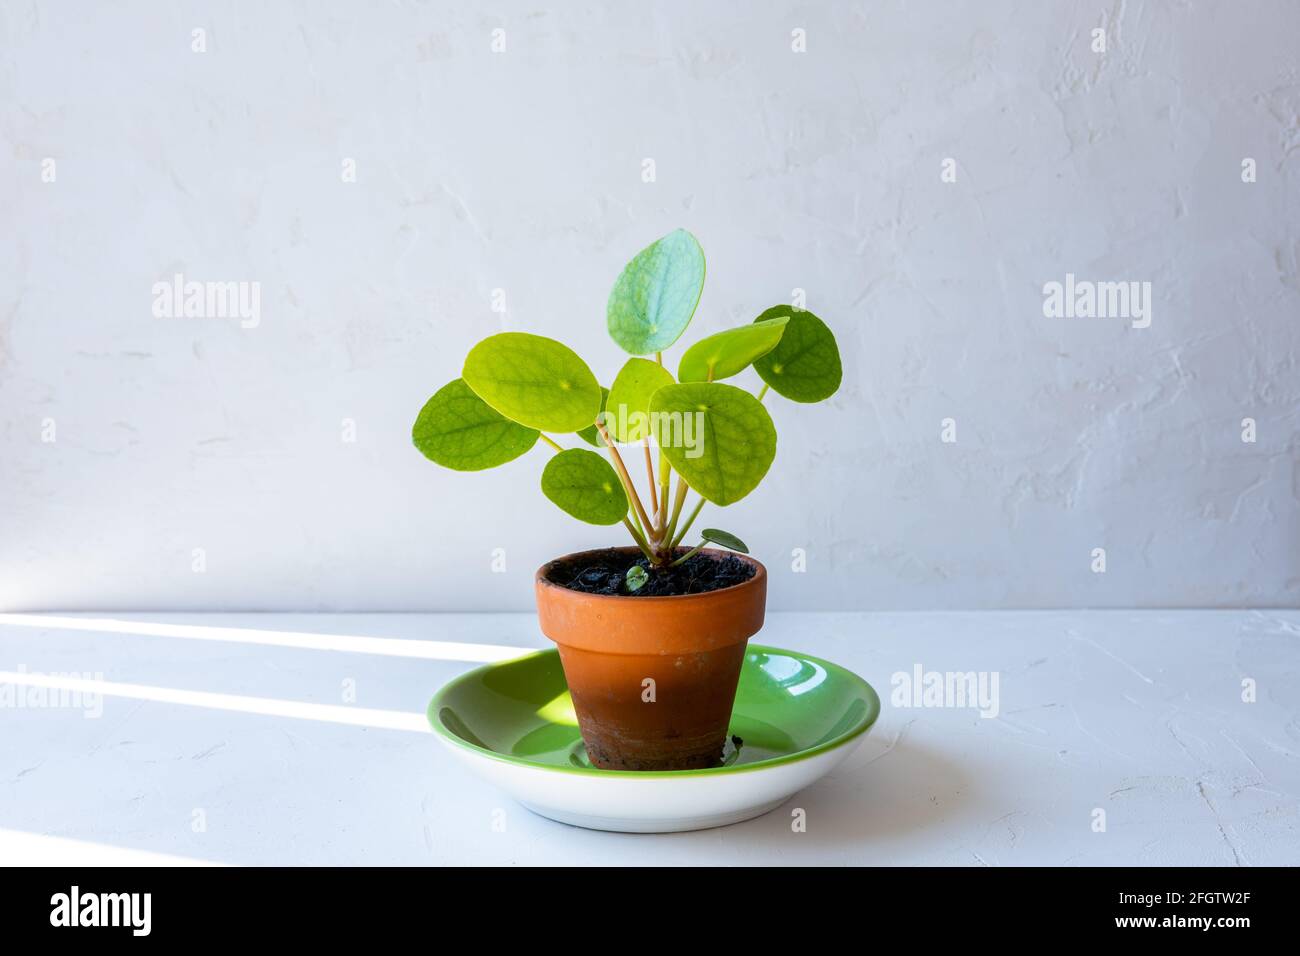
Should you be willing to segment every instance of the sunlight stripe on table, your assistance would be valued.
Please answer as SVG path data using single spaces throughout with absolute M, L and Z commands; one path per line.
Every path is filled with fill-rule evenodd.
M 17 626 L 59 630 L 66 630 L 252 644 L 435 660 L 486 663 L 501 661 L 533 652 L 539 648 L 436 640 L 422 640 L 239 627 L 183 624 L 104 618 L 34 614 L 0 613 L 0 626 Z
M 23 686 L 70 692 L 86 697 L 96 695 L 112 698 L 123 698 L 249 714 L 423 733 L 431 732 L 425 714 L 315 703 L 125 683 L 50 674 L 0 671 L 0 685 Z M 21 709 L 39 709 L 37 705 L 27 704 Z
M 0 828 L 0 858 L 6 866 L 41 867 L 94 866 L 225 866 L 226 864 L 200 859 L 94 842 Z

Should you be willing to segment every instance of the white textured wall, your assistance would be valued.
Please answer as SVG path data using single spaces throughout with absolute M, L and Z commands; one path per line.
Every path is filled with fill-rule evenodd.
M 1300 575 L 1298 203 L 1300 8 L 1296 3 L 861 3 L 857 4 L 4 3 L 0 17 L 0 608 L 528 608 L 531 570 L 549 556 L 619 538 L 565 518 L 536 490 L 544 450 L 486 475 L 453 475 L 423 460 L 408 443 L 413 416 L 476 340 L 505 326 L 565 338 L 607 382 L 623 359 L 602 328 L 605 297 L 622 263 L 644 244 L 678 225 L 697 233 L 709 258 L 709 278 L 690 338 L 744 321 L 799 289 L 841 336 L 846 385 L 829 405 L 804 407 L 768 397 L 781 437 L 774 473 L 747 501 L 701 520 L 739 532 L 773 571 L 772 604 L 784 608 L 1296 604 Z M 262 283 L 261 323 L 153 317 L 151 286 L 171 274 Z M 1042 285 L 1065 276 L 1153 283 L 1153 323 L 1043 317 Z M 505 548 L 508 573 L 490 573 L 491 549 Z M 807 573 L 791 573 L 791 549 L 807 549 Z M 940 420 L 956 419 L 957 443 L 940 442 Z M 1094 547 L 1107 548 L 1107 573 L 1089 570 Z M 207 53 L 191 52 L 192 28 L 207 29 Z M 1244 417 L 1257 420 L 1258 442 L 1240 440 Z M 356 159 L 357 183 L 341 182 L 343 158 Z M 944 158 L 956 159 L 957 183 L 940 181 Z M 1244 157 L 1256 159 L 1258 182 L 1242 183 Z M 1095 26 L 1106 28 L 1107 53 L 1091 51 Z M 491 311 L 492 289 L 505 289 L 507 314 Z M 806 29 L 807 53 L 790 50 L 794 29 Z M 341 441 L 341 420 L 356 421 L 356 443 Z M 644 158 L 655 159 L 657 182 L 641 181 Z M 193 548 L 205 549 L 206 573 L 192 571 Z M 506 52 L 490 50 L 495 28 L 505 29 Z

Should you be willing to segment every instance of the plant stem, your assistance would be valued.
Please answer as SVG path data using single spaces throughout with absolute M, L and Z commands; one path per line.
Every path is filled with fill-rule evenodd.
M 564 449 L 548 436 L 542 433 L 539 433 L 540 438 L 552 447 L 555 451 L 560 452 L 564 450 Z
M 656 360 L 662 368 L 663 365 L 662 351 L 656 351 Z
M 646 542 L 644 538 L 628 520 L 624 515 L 623 523 L 642 551 L 651 564 L 655 565 L 655 557 Z
M 629 505 L 629 514 L 631 515 L 631 519 L 638 533 L 644 536 L 645 532 L 641 525 L 640 520 L 635 511 Z
M 668 541 L 671 537 L 667 534 L 668 518 L 668 500 L 672 469 L 662 449 L 660 449 L 659 468 L 659 479 L 660 513 L 658 521 L 660 528 L 664 531 L 663 540 Z
M 685 480 L 679 475 L 679 481 L 671 515 L 664 537 L 670 544 L 674 541 L 676 528 L 688 489 Z
M 769 385 L 765 383 L 757 395 L 757 399 L 761 402 L 769 389 Z
M 643 448 L 647 472 L 651 505 L 650 511 L 657 515 L 659 511 L 659 502 L 656 490 L 656 482 L 652 458 L 648 443 L 648 439 L 643 438 Z M 661 525 L 656 517 L 656 529 Z
M 706 542 L 702 541 L 700 544 L 684 555 L 672 562 L 668 567 L 674 567 L 684 562 L 704 548 Z
M 652 530 L 653 526 L 649 519 L 621 457 L 610 436 L 604 422 L 597 422 L 597 428 L 609 451 L 618 474 L 630 501 L 636 510 L 639 520 L 648 533 Z
M 670 545 L 670 550 L 677 547 L 680 542 L 689 530 L 705 503 L 705 499 L 701 497 L 690 514 L 685 524 L 675 536 Z

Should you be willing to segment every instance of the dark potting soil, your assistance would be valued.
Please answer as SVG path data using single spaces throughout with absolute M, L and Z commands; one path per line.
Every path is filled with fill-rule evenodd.
M 673 568 L 651 569 L 644 555 L 635 556 L 623 551 L 611 549 L 584 555 L 583 561 L 558 563 L 548 574 L 549 580 L 566 588 L 587 593 L 626 596 L 673 596 L 702 593 L 742 584 L 756 573 L 753 566 L 730 554 L 720 558 L 700 553 Z M 649 580 L 638 590 L 630 593 L 624 583 L 627 572 L 635 564 L 647 570 Z M 679 556 L 689 550 L 684 548 L 678 551 Z

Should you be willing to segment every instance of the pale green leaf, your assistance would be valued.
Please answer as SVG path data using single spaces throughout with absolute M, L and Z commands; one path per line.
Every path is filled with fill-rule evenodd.
M 596 452 L 580 449 L 569 449 L 553 456 L 548 462 L 542 474 L 541 485 L 543 493 L 560 508 L 577 519 L 597 525 L 612 525 L 622 520 L 628 512 L 629 502 L 618 476 L 608 461 Z
M 527 333 L 507 332 L 494 335 L 478 343 L 464 361 L 463 379 L 476 394 L 505 417 L 528 427 L 560 433 L 575 432 L 593 423 L 600 409 L 601 387 L 584 361 L 566 346 L 552 339 Z
M 646 355 L 665 350 L 677 340 L 689 324 L 699 301 L 705 277 L 705 259 L 698 241 L 689 232 L 679 229 L 663 237 L 641 251 L 626 266 L 616 281 L 607 302 L 607 326 L 612 339 L 629 354 Z
M 672 374 L 654 361 L 633 357 L 627 361 L 614 380 L 607 405 L 605 423 L 612 436 L 619 442 L 639 442 L 650 434 L 649 417 L 650 398 L 658 389 L 674 382 Z
M 476 471 L 501 465 L 527 452 L 538 439 L 538 432 L 505 418 L 476 395 L 462 379 L 455 379 L 435 393 L 422 408 L 412 428 L 413 443 L 427 458 L 443 466 L 460 471 Z
M 658 441 L 670 463 L 694 490 L 715 504 L 728 505 L 743 498 L 757 486 L 767 472 L 775 456 L 776 432 L 768 412 L 754 396 L 744 390 L 722 383 L 690 383 L 664 386 L 654 393 L 651 403 Z
M 741 372 L 757 359 L 778 346 L 788 320 L 787 315 L 727 330 L 708 336 L 688 348 L 679 363 L 678 380 L 682 383 L 716 381 L 731 377 Z

